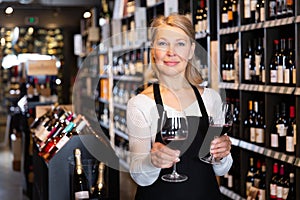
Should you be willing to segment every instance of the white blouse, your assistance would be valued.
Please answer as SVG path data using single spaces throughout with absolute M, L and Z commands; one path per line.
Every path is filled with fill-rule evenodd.
M 155 100 L 143 94 L 139 94 L 129 100 L 127 106 L 127 124 L 129 137 L 130 163 L 130 174 L 134 181 L 139 185 L 144 186 L 150 185 L 158 178 L 161 168 L 154 167 L 151 161 L 150 154 L 151 146 L 151 142 L 154 142 L 157 131 L 157 123 L 159 116 L 156 105 Z M 208 114 L 208 116 L 217 116 L 221 108 L 221 99 L 219 94 L 214 90 L 209 88 L 205 88 L 203 94 L 201 95 Z M 233 162 L 231 154 L 222 159 L 220 165 L 213 165 L 214 172 L 218 176 L 222 176 L 228 172 Z M 191 104 L 191 105 L 184 109 L 185 113 L 189 116 L 202 116 L 197 100 Z M 164 108 L 166 111 L 174 109 L 164 104 Z

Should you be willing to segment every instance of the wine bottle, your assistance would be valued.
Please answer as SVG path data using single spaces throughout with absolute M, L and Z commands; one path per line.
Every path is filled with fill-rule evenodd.
M 223 3 L 221 13 L 221 28 L 227 28 L 228 26 L 228 0 L 224 0 Z
M 239 98 L 236 98 L 232 101 L 235 103 L 234 106 L 233 114 L 233 118 L 232 133 L 233 137 L 239 138 L 240 137 L 239 135 L 240 119 L 239 108 L 240 110 L 240 102 Z
M 258 108 L 257 107 L 257 112 L 255 120 L 255 142 L 256 144 L 262 146 L 266 146 L 264 145 L 265 139 L 265 131 L 266 127 L 264 119 L 263 110 L 263 101 L 260 101 Z
M 284 75 L 284 82 L 285 84 L 294 85 L 296 84 L 296 73 L 295 56 L 293 44 L 294 43 L 293 38 L 289 38 L 288 41 L 288 50 L 286 60 L 286 67 Z
M 276 122 L 279 120 L 280 116 L 280 107 L 278 103 L 275 108 L 275 119 L 273 120 L 273 124 L 271 128 L 271 143 L 270 145 L 272 149 L 277 150 L 278 150 L 279 146 L 279 137 L 277 131 L 277 127 Z
M 233 26 L 238 26 L 238 23 L 239 19 L 238 21 L 239 16 L 238 9 L 239 3 L 238 5 L 238 0 L 232 0 L 232 6 L 233 20 Z
M 286 153 L 291 155 L 295 155 L 296 137 L 296 130 L 295 113 L 295 108 L 294 106 L 290 106 L 289 111 L 290 116 L 289 117 L 289 124 L 287 129 L 286 140 Z
M 243 18 L 244 24 L 248 24 L 251 23 L 251 0 L 244 0 L 244 20 Z
M 254 161 L 254 160 L 251 156 L 249 159 L 249 164 L 248 171 L 246 179 L 246 196 L 249 196 L 250 192 L 250 188 L 254 185 L 254 177 L 253 177 L 255 172 Z
M 260 77 L 262 76 L 261 71 L 262 71 L 261 67 L 263 54 L 262 39 L 260 38 L 258 38 L 257 41 L 257 43 L 255 51 L 255 64 L 254 73 L 253 73 L 251 78 L 253 83 L 258 83 L 260 82 L 262 78 Z
M 254 101 L 250 100 L 248 102 L 248 114 L 245 120 L 244 121 L 245 134 L 245 138 L 249 141 L 251 140 L 251 127 L 253 127 L 254 119 L 253 102 Z
M 256 162 L 256 171 L 253 176 L 254 181 L 253 184 L 254 187 L 259 188 L 259 184 L 261 180 L 261 161 L 258 159 Z
M 258 113 L 258 103 L 257 101 L 253 101 L 253 105 L 254 107 L 253 112 L 254 110 L 253 114 L 253 118 L 251 122 L 250 129 L 250 142 L 255 143 L 256 141 L 257 132 L 258 124 L 259 120 L 257 119 L 259 118 Z
M 283 102 L 282 102 L 280 107 L 281 113 L 280 111 L 280 116 L 278 120 L 276 122 L 277 131 L 279 139 L 278 138 L 279 144 L 279 150 L 283 152 L 286 150 L 286 137 L 288 125 L 288 121 L 286 115 L 286 104 Z
M 276 200 L 277 198 L 277 192 L 278 176 L 278 163 L 275 162 L 273 165 L 273 170 L 272 177 L 270 183 L 270 200 Z
M 261 0 L 260 7 L 260 21 L 263 22 L 265 21 L 265 0 Z
M 287 11 L 287 16 L 293 16 L 294 10 L 294 0 L 288 0 L 286 1 Z
M 281 48 L 279 52 L 278 58 L 277 75 L 277 83 L 282 84 L 284 81 L 284 73 L 286 66 L 286 42 L 285 38 L 282 38 L 280 41 L 280 46 Z
M 279 48 L 279 42 L 278 40 L 274 40 L 274 48 L 270 65 L 270 83 L 277 83 L 278 77 L 278 72 L 277 74 L 278 68 L 278 64 Z
M 232 5 L 232 1 L 230 0 L 228 0 L 228 4 L 227 11 L 228 15 L 227 13 L 228 21 L 228 27 L 233 27 L 233 14 Z
M 284 166 L 282 163 L 280 166 L 279 172 L 279 176 L 277 180 L 278 180 L 277 183 L 277 187 L 276 192 L 277 196 L 277 200 L 283 200 L 284 192 L 284 188 L 288 188 L 288 187 L 285 183 L 285 177 Z
M 102 162 L 100 162 L 98 168 L 98 178 L 92 194 L 90 199 L 101 200 L 107 199 L 107 191 L 105 179 L 105 164 Z
M 77 147 L 74 151 L 75 167 L 73 175 L 73 179 L 72 183 L 74 195 L 74 199 L 76 200 L 80 200 L 89 199 L 90 195 L 90 192 L 89 183 L 84 171 L 82 164 L 81 155 L 81 150 L 78 148 Z
M 288 193 L 287 200 L 296 200 L 296 188 L 295 181 L 295 177 L 294 173 L 290 173 L 289 176 L 289 189 Z
M 248 47 L 244 55 L 244 78 L 245 82 L 250 82 L 251 80 L 251 74 L 250 69 L 253 68 L 254 60 L 254 55 L 252 49 L 251 40 L 249 40 L 248 43 Z
M 260 180 L 259 185 L 258 189 L 259 188 L 258 194 L 257 196 L 258 198 L 256 199 L 261 200 L 265 200 L 266 198 L 266 166 L 264 162 L 261 167 Z
M 250 3 L 250 8 L 251 12 L 250 23 L 256 23 L 257 8 L 256 10 L 257 6 L 257 0 L 251 0 Z

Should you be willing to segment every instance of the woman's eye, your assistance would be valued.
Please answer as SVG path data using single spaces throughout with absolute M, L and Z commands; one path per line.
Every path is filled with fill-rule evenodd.
M 158 44 L 160 46 L 166 46 L 167 44 L 167 42 L 163 41 L 159 41 Z
M 185 42 L 178 42 L 178 46 L 185 46 Z

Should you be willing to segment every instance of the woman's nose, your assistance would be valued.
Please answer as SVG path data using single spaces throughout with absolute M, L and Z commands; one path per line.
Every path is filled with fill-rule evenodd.
M 168 49 L 167 50 L 167 55 L 171 55 L 172 56 L 176 54 L 175 49 L 173 45 L 169 45 Z

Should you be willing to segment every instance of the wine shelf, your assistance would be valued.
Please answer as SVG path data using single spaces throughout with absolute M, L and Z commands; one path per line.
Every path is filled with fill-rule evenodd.
M 227 89 L 238 90 L 239 88 L 239 84 L 237 83 L 232 83 L 224 82 L 220 82 L 218 86 L 220 87 L 218 88 Z
M 295 90 L 294 95 L 300 96 L 298 95 L 300 95 L 300 88 L 298 86 Z
M 102 103 L 108 104 L 110 102 L 106 99 L 102 98 L 98 98 L 98 101 Z
M 199 39 L 205 38 L 210 35 L 208 34 L 210 33 L 204 32 L 198 32 L 195 34 L 195 38 L 196 40 Z
M 265 156 L 268 157 L 279 160 L 286 163 L 299 167 L 300 166 L 298 162 L 299 162 L 300 158 L 296 158 L 295 156 L 288 155 L 284 153 L 275 151 L 270 149 L 253 144 L 248 142 L 231 137 L 230 138 L 232 145 L 239 147 L 243 149 L 251 151 Z
M 242 197 L 238 194 L 237 194 L 234 192 L 223 186 L 220 186 L 220 190 L 222 194 L 234 200 L 246 200 L 246 199 Z
M 286 18 L 274 20 L 264 22 L 264 28 L 268 28 L 273 27 L 285 25 L 292 24 L 295 22 L 295 17 L 289 17 L 287 18 Z
M 122 104 L 114 103 L 114 107 L 119 109 L 124 110 L 126 111 L 127 107 L 126 105 Z
M 238 33 L 240 29 L 240 27 L 236 26 L 238 27 L 226 28 L 220 29 L 219 34 L 222 35 L 230 34 L 234 33 Z
M 105 128 L 108 129 L 109 129 L 109 124 L 104 123 L 101 121 L 99 121 L 100 126 Z
M 264 22 L 259 22 L 261 23 L 256 23 L 244 25 L 241 26 L 239 31 L 243 32 L 248 31 L 260 29 L 264 27 Z
M 256 84 L 243 84 L 234 83 L 220 82 L 219 85 L 218 85 L 220 89 L 229 89 L 234 90 L 249 91 L 262 92 L 266 93 L 283 94 L 290 94 L 299 95 L 300 93 L 300 88 L 291 87 L 283 86 L 262 85 Z
M 130 76 L 124 75 L 122 76 L 114 76 L 113 78 L 114 80 L 125 81 L 130 81 L 139 82 L 143 81 L 143 77 L 135 76 Z
M 116 135 L 117 135 L 125 139 L 126 140 L 128 140 L 129 139 L 127 134 L 123 132 L 116 129 L 115 130 Z

